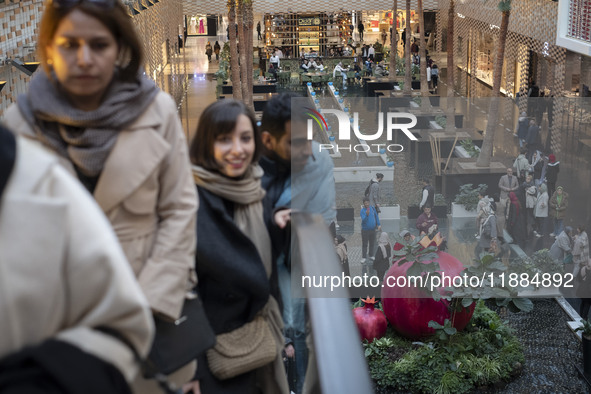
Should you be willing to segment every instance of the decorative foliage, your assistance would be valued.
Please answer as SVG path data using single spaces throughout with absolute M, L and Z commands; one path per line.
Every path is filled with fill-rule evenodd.
M 457 308 L 464 307 L 471 304 L 475 299 L 495 299 L 497 306 L 508 308 L 511 312 L 530 312 L 533 308 L 533 303 L 528 298 L 518 298 L 518 292 L 527 288 L 523 287 L 511 287 L 508 280 L 503 279 L 508 277 L 507 268 L 500 260 L 491 254 L 486 253 L 480 258 L 473 259 L 473 264 L 462 272 L 461 276 L 474 277 L 482 278 L 482 283 L 475 287 L 469 286 L 452 288 L 454 300 Z
M 519 258 L 513 261 L 511 265 L 511 271 L 519 273 L 525 273 L 532 278 L 537 274 L 550 273 L 564 273 L 564 264 L 554 259 L 550 254 L 548 249 L 540 249 L 530 256 Z
M 376 393 L 397 392 L 446 393 L 465 393 L 510 378 L 520 372 L 524 360 L 523 351 L 516 338 L 508 327 L 504 325 L 497 314 L 485 306 L 482 300 L 476 306 L 472 320 L 463 332 L 455 332 L 449 321 L 442 325 L 435 323 L 436 335 L 431 338 L 429 342 L 412 342 L 396 335 L 393 330 L 389 330 L 384 337 L 371 343 L 364 343 L 365 353 L 369 366 L 371 378 L 376 382 Z
M 442 194 L 438 193 L 436 193 L 434 197 L 434 205 L 437 206 L 447 206 L 447 203 L 444 196 Z
M 471 157 L 477 157 L 481 153 L 480 152 L 479 148 L 474 145 L 472 140 L 470 139 L 465 139 L 467 140 L 462 140 L 461 139 L 460 144 L 466 151 L 470 156 Z
M 485 184 L 480 184 L 476 187 L 473 188 L 473 184 L 465 184 L 460 186 L 460 190 L 456 197 L 454 201 L 455 203 L 462 204 L 467 211 L 471 211 L 475 210 L 479 201 L 478 194 L 480 192 L 485 193 L 488 186 Z
M 591 340 L 591 324 L 588 320 L 582 319 L 580 320 L 581 326 L 575 329 L 575 332 L 582 331 L 582 336 L 586 338 L 587 339 Z
M 435 118 L 435 122 L 440 126 L 443 128 L 445 128 L 447 123 L 447 120 L 445 116 L 441 115 L 437 115 Z

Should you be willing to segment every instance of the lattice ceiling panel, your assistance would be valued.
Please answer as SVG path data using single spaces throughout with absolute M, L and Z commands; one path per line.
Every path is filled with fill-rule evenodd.
M 345 2 L 338 0 L 304 0 L 292 1 L 266 0 L 253 0 L 254 13 L 270 13 L 293 12 L 299 13 L 308 12 L 322 12 L 349 11 L 353 10 L 360 11 L 367 11 L 388 10 L 392 8 L 393 4 L 393 0 L 353 0 Z M 225 14 L 227 11 L 227 1 L 185 0 L 183 4 L 184 14 Z M 423 0 L 424 9 L 430 9 L 434 10 L 438 8 L 438 0 Z M 411 7 L 416 10 L 417 4 L 417 0 L 411 0 Z M 404 8 L 405 4 L 404 0 L 399 0 L 398 5 L 399 8 Z

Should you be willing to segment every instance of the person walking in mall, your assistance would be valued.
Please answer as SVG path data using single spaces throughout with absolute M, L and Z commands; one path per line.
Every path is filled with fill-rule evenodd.
M 531 161 L 534 152 L 536 152 L 541 146 L 540 128 L 536 122 L 533 118 L 530 122 L 526 139 L 527 157 L 528 161 Z
M 576 296 L 581 299 L 581 304 L 579 310 L 579 314 L 581 318 L 587 320 L 588 318 L 589 311 L 591 307 L 591 259 L 588 259 L 584 265 L 580 269 L 579 275 L 580 276 L 576 277 L 577 281 Z
M 216 57 L 216 61 L 219 61 L 219 56 L 221 49 L 221 47 L 218 41 L 216 41 L 213 48 Z
M 361 262 L 363 265 L 363 273 L 368 273 L 368 267 L 371 267 L 371 260 L 373 260 L 374 247 L 375 243 L 376 231 L 381 231 L 381 224 L 377 213 L 374 207 L 370 205 L 370 201 L 368 197 L 364 197 L 363 202 L 363 206 L 360 211 L 361 223 L 362 247 L 362 257 Z
M 556 160 L 556 156 L 553 154 L 548 154 L 548 161 L 546 169 L 545 177 L 547 182 L 549 195 L 552 196 L 554 193 L 558 175 L 560 168 L 560 162 Z
M 259 20 L 257 23 L 256 29 L 257 33 L 257 40 L 262 40 L 261 29 L 261 24 Z
M 547 188 L 546 184 L 542 183 L 538 188 L 538 192 L 534 209 L 535 223 L 536 221 L 536 228 L 533 232 L 536 237 L 542 237 L 546 235 L 547 227 L 547 222 L 549 207 L 549 197 L 547 192 Z
M 534 209 L 536 204 L 538 191 L 534 183 L 533 177 L 529 172 L 526 176 L 525 182 L 521 185 L 519 189 L 520 196 L 520 201 L 522 202 L 522 206 L 525 206 L 525 219 L 526 239 L 529 239 L 531 233 L 535 230 L 534 215 Z
M 426 176 L 422 181 L 423 186 L 422 193 L 422 198 L 419 204 L 419 209 L 422 210 L 427 205 L 434 207 L 434 201 L 435 191 L 434 187 L 430 183 L 430 179 Z
M 153 332 L 152 318 L 148 304 L 137 282 L 114 233 L 100 208 L 79 182 L 60 165 L 58 157 L 28 138 L 16 137 L 8 130 L 0 126 L 0 285 L 1 292 L 0 313 L 0 393 L 47 393 L 130 394 L 129 385 L 139 368 L 134 352 L 144 357 L 150 348 Z
M 341 235 L 337 235 L 334 239 L 335 250 L 339 259 L 341 265 L 341 269 L 345 276 L 350 276 L 350 270 L 348 258 L 348 248 L 346 243 L 346 239 Z
M 306 140 L 306 118 L 296 114 L 304 113 L 291 105 L 293 100 L 296 106 L 299 99 L 294 94 L 284 93 L 271 98 L 267 103 L 263 112 L 261 123 L 261 137 L 264 148 L 259 164 L 264 171 L 262 186 L 266 192 L 265 198 L 269 200 L 273 209 L 295 206 L 298 211 L 321 214 L 327 227 L 331 228 L 336 221 L 336 211 L 333 161 L 325 150 L 319 151 L 317 142 Z M 288 238 L 279 249 L 280 253 L 276 260 L 279 286 L 283 303 L 284 334 L 291 344 L 284 349 L 295 358 L 295 382 L 290 381 L 291 389 L 297 394 L 302 393 L 310 353 L 305 340 L 309 333 L 305 299 L 292 292 L 291 259 L 291 242 Z M 342 267 L 348 273 L 349 268 L 345 241 L 335 244 L 338 254 L 347 261 L 341 260 Z
M 529 125 L 529 120 L 525 111 L 524 112 L 523 111 L 518 119 L 517 132 L 513 135 L 518 138 L 519 142 L 519 148 L 521 149 L 525 147 L 526 141 Z
M 335 79 L 338 74 L 342 77 L 342 83 L 343 89 L 347 89 L 347 76 L 346 72 L 349 70 L 343 66 L 342 62 L 339 62 L 335 67 L 333 70 L 333 80 Z M 307 63 L 307 60 L 304 61 Z
M 517 191 L 519 187 L 519 183 L 517 178 L 513 174 L 513 169 L 509 166 L 506 171 L 506 175 L 501 176 L 498 184 L 500 191 L 500 196 L 499 200 L 500 210 L 497 210 L 498 214 L 502 217 L 501 221 L 502 220 L 507 217 L 508 211 L 507 212 L 509 201 L 509 193 L 512 192 Z
M 556 190 L 550 199 L 549 203 L 550 209 L 550 216 L 553 220 L 553 231 L 550 236 L 555 236 L 559 235 L 563 228 L 563 220 L 565 216 L 565 212 L 568 207 L 568 201 L 569 197 L 568 193 L 564 191 L 562 186 L 558 186 Z
M 581 268 L 586 265 L 589 258 L 589 243 L 588 236 L 585 230 L 585 226 L 580 224 L 577 228 L 577 233 L 574 237 L 573 248 L 572 255 L 573 253 L 573 259 L 574 267 L 573 276 L 576 278 Z
M 280 59 L 276 50 L 271 56 L 269 60 L 269 63 L 277 70 L 279 70 L 280 64 Z
M 516 171 L 516 175 L 518 179 L 518 183 L 521 185 L 525 180 L 526 175 L 530 168 L 530 164 L 526 156 L 527 152 L 527 148 L 521 148 L 519 154 L 515 160 L 513 166 Z
M 495 213 L 492 208 L 491 203 L 483 205 L 483 214 L 479 229 L 479 233 L 480 235 L 476 251 L 476 257 L 480 256 L 481 251 L 488 251 L 497 247 L 493 244 L 497 243 L 497 228 L 496 217 Z
M 439 69 L 437 64 L 435 63 L 434 62 L 431 68 L 431 78 L 433 90 L 436 94 L 438 86 Z
M 562 232 L 557 236 L 555 241 L 551 247 L 549 251 L 550 255 L 558 262 L 564 264 L 572 264 L 572 246 L 573 246 L 571 237 L 572 235 L 572 227 L 566 226 Z
M 168 320 L 180 319 L 187 291 L 192 285 L 191 275 L 196 242 L 195 221 L 197 198 L 191 174 L 186 142 L 174 99 L 160 90 L 143 72 L 143 47 L 126 8 L 122 3 L 103 0 L 74 2 L 54 0 L 45 9 L 41 20 L 38 47 L 43 70 L 32 77 L 27 91 L 6 111 L 5 122 L 17 132 L 37 140 L 58 154 L 69 171 L 74 174 L 93 196 L 108 218 L 154 314 Z M 134 392 L 155 393 L 160 390 L 156 381 L 138 378 L 134 384 Z M 169 377 L 176 384 L 182 384 L 192 377 L 196 365 L 192 363 Z
M 368 50 L 368 59 L 374 62 L 375 53 L 375 49 L 373 45 L 374 44 L 370 44 Z
M 281 355 L 284 346 L 283 323 L 278 302 L 280 296 L 278 291 L 276 257 L 272 234 L 281 231 L 289 220 L 289 210 L 283 209 L 273 213 L 261 185 L 262 169 L 257 163 L 263 147 L 254 114 L 243 102 L 227 99 L 210 104 L 202 113 L 190 149 L 194 179 L 197 186 L 199 201 L 197 228 L 199 236 L 194 264 L 199 281 L 197 287 L 207 316 L 216 335 L 217 345 L 234 352 L 237 356 L 248 352 L 248 343 L 232 341 L 232 338 L 241 338 L 254 327 L 263 326 L 261 342 L 274 344 L 276 354 L 272 361 L 260 368 L 243 365 L 235 376 L 222 378 L 213 366 L 219 364 L 213 356 L 199 356 L 196 380 L 185 386 L 185 390 L 200 388 L 202 393 L 239 393 L 288 394 L 289 390 Z
M 360 39 L 360 42 L 363 42 L 364 38 L 364 26 L 362 21 L 360 20 L 357 26 Z
M 374 264 L 374 268 L 381 283 L 384 278 L 385 274 L 390 267 L 390 260 L 392 253 L 392 248 L 388 234 L 385 232 L 381 232 L 378 242 L 378 247 L 375 256 Z
M 509 205 L 509 211 L 507 215 L 507 229 L 509 233 L 515 242 L 523 248 L 526 239 L 525 216 L 524 208 L 519 201 L 515 192 L 510 192 L 509 195 L 510 204 Z
M 212 47 L 210 42 L 208 41 L 206 45 L 205 53 L 207 56 L 208 57 L 208 61 L 211 62 L 213 52 Z
M 369 185 L 369 191 L 368 195 L 371 206 L 375 208 L 375 209 L 378 214 L 382 211 L 380 210 L 381 200 L 381 183 L 385 176 L 381 173 L 376 173 L 374 178 L 371 179 Z

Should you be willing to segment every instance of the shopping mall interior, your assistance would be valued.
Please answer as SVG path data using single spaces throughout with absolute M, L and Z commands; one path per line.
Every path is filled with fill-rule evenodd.
M 333 109 L 359 115 L 361 127 L 371 131 L 382 126 L 381 112 L 413 113 L 418 122 L 413 132 L 417 142 L 398 135 L 379 141 L 402 147 L 395 155 L 384 149 L 339 149 L 329 129 L 314 130 L 314 140 L 328 147 L 333 162 L 337 215 L 336 233 L 347 239 L 350 275 L 372 273 L 362 256 L 360 215 L 363 193 L 369 180 L 383 172 L 381 226 L 394 244 L 403 230 L 415 231 L 425 178 L 435 187 L 439 230 L 446 241 L 447 251 L 468 267 L 479 254 L 477 211 L 457 210 L 462 184 L 485 185 L 490 198 L 499 192 L 499 180 L 515 163 L 523 143 L 517 133 L 522 112 L 539 127 L 538 156 L 552 157 L 561 164 L 556 184 L 571 195 L 563 226 L 591 228 L 591 0 L 506 0 L 511 12 L 502 12 L 495 1 L 467 0 L 411 0 L 408 13 L 404 2 L 377 0 L 354 0 L 344 3 L 327 0 L 304 0 L 298 1 L 252 0 L 253 22 L 244 32 L 252 34 L 253 106 L 259 121 L 267 100 L 283 92 L 296 92 L 315 110 Z M 497 317 L 492 318 L 479 306 L 475 307 L 480 320 L 464 330 L 476 337 L 477 325 L 502 326 L 485 332 L 504 344 L 499 353 L 473 361 L 458 348 L 468 336 L 454 340 L 455 327 L 431 327 L 445 339 L 435 343 L 422 337 L 419 342 L 386 341 L 340 346 L 350 340 L 352 320 L 337 313 L 348 299 L 362 297 L 364 292 L 321 294 L 310 302 L 310 315 L 313 326 L 321 391 L 345 393 L 434 392 L 582 393 L 591 391 L 591 347 L 581 352 L 580 300 L 574 289 L 552 280 L 551 285 L 536 284 L 504 297 L 532 300 L 532 311 L 515 313 L 507 304 L 495 303 L 499 293 L 480 294 Z M 229 53 L 228 4 L 222 1 L 152 0 L 124 0 L 145 47 L 145 73 L 174 98 L 187 140 L 193 139 L 202 112 L 210 103 L 233 98 Z M 26 90 L 40 62 L 36 49 L 43 4 L 42 0 L 0 0 L 0 117 Z M 496 253 L 510 273 L 544 274 L 543 264 L 556 241 L 550 229 L 517 242 L 503 228 L 504 238 Z M 445 373 L 436 385 L 405 358 L 409 352 L 417 359 L 442 349 L 459 357 L 428 367 Z M 334 258 L 332 245 L 317 248 L 315 244 L 299 253 L 311 262 Z M 492 157 L 485 167 L 475 164 L 488 132 L 494 134 Z M 475 365 L 486 359 L 488 369 L 456 386 L 453 380 L 470 375 L 464 365 Z M 311 233 L 323 238 L 322 230 L 303 220 L 295 235 L 309 240 Z M 427 58 L 412 54 L 408 63 L 403 27 L 410 26 L 407 42 L 425 49 Z M 428 82 L 420 63 L 439 69 L 438 77 Z M 325 65 L 314 72 L 300 69 L 304 60 Z M 500 43 L 504 43 L 500 76 L 495 75 Z M 560 278 L 573 271 L 572 262 L 559 266 Z M 268 71 L 278 50 L 281 54 L 276 72 Z M 371 45 L 375 51 L 369 66 L 365 45 Z M 517 346 L 524 357 L 514 356 L 507 343 Z M 509 18 L 506 37 L 500 38 L 505 17 Z M 333 71 L 339 62 L 347 69 L 342 75 Z M 219 55 L 206 49 L 219 43 Z M 406 364 L 412 375 L 402 373 L 402 361 Z M 413 69 L 406 80 L 405 67 Z M 301 262 L 304 270 L 313 264 Z M 321 366 L 338 365 L 341 369 Z M 387 336 L 395 330 L 389 326 Z

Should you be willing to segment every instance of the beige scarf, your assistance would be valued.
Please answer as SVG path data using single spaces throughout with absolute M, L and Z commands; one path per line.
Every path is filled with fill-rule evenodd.
M 251 165 L 243 177 L 239 179 L 225 177 L 219 173 L 207 170 L 199 166 L 192 166 L 195 183 L 199 186 L 222 198 L 234 202 L 234 221 L 236 225 L 254 244 L 263 262 L 268 277 L 270 277 L 272 267 L 271 242 L 264 222 L 262 200 L 266 192 L 261 187 L 262 168 L 257 165 Z

